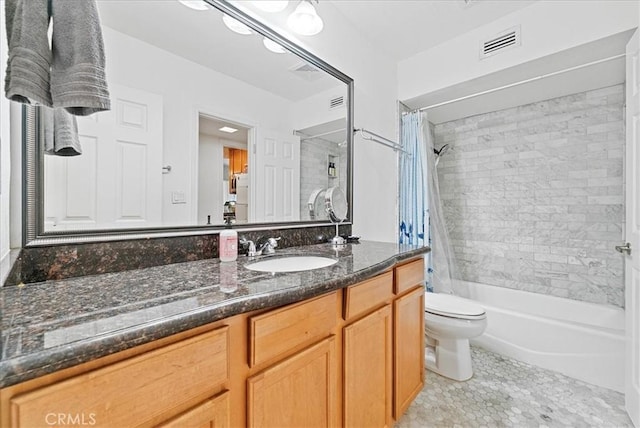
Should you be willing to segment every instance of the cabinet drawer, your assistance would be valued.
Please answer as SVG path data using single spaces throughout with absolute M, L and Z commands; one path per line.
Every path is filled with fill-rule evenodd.
M 347 320 L 374 309 L 380 306 L 390 299 L 393 295 L 392 291 L 393 287 L 393 276 L 392 272 L 388 272 L 374 278 L 347 288 L 346 292 L 344 320 Z
M 395 268 L 395 286 L 394 290 L 395 294 L 400 294 L 418 285 L 422 285 L 424 281 L 424 261 L 422 258 Z
M 229 376 L 228 361 L 228 326 L 140 355 L 16 397 L 11 400 L 12 426 L 27 427 L 56 425 L 76 425 L 89 424 L 96 427 L 136 426 L 159 423 L 172 408 L 186 405 L 190 401 L 211 396 L 215 386 L 227 381 Z
M 311 343 L 328 336 L 332 331 L 336 323 L 337 293 L 333 293 L 305 302 L 291 305 L 256 316 L 250 318 L 250 336 L 249 340 L 250 348 L 249 363 L 251 367 L 261 364 L 287 352 L 301 345 Z

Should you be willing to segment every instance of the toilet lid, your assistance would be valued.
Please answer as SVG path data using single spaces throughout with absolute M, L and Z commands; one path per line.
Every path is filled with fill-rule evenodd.
M 457 318 L 470 319 L 476 319 L 485 317 L 485 311 L 483 307 L 470 300 L 452 295 L 440 293 L 433 293 L 429 292 L 425 294 L 425 311 L 434 314 Z

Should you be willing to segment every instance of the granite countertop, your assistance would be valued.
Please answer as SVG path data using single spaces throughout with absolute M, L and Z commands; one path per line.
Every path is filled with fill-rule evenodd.
M 328 267 L 309 271 L 285 273 L 267 273 L 248 270 L 243 265 L 266 256 L 250 259 L 241 255 L 236 262 L 222 263 L 216 258 L 114 273 L 0 288 L 0 388 L 12 385 L 228 317 L 253 310 L 280 306 L 312 297 L 359 282 L 382 272 L 400 261 L 415 257 L 428 251 L 428 247 L 417 247 L 386 243 L 362 241 L 336 251 L 328 243 L 279 250 L 270 258 L 288 255 L 316 255 L 338 258 L 338 263 Z

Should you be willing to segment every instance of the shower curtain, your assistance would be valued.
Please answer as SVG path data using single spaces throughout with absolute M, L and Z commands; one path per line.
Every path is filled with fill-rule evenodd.
M 442 211 L 438 188 L 438 179 L 435 164 L 436 157 L 433 144 L 434 138 L 425 112 L 414 111 L 402 115 L 401 142 L 406 153 L 402 153 L 400 164 L 399 238 L 399 244 L 420 245 L 428 245 L 432 249 L 425 257 L 425 277 L 427 290 L 452 294 L 454 278 L 458 277 Z

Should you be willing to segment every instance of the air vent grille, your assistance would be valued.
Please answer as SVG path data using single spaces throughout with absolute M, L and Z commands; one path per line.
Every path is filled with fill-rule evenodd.
M 329 109 L 335 109 L 343 106 L 344 104 L 344 96 L 338 96 L 340 97 L 331 98 L 329 101 Z
M 305 62 L 306 63 L 300 63 L 289 69 L 292 73 L 304 80 L 309 81 L 314 81 L 323 77 L 323 73 L 321 73 L 319 69 L 314 66 L 310 64 Z
M 480 59 L 485 58 L 496 54 L 513 47 L 520 46 L 521 43 L 520 30 L 519 26 L 507 30 L 492 38 L 481 43 Z

